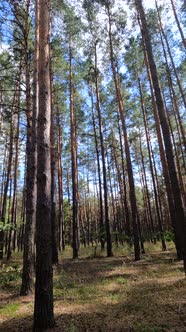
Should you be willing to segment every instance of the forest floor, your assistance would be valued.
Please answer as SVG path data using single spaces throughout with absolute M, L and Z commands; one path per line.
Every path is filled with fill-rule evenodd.
M 139 262 L 134 262 L 132 254 L 124 255 L 110 258 L 102 257 L 92 258 L 90 254 L 88 258 L 83 256 L 74 261 L 67 255 L 54 270 L 54 300 L 56 327 L 50 330 L 56 332 L 109 332 L 113 331 L 120 332 L 158 332 L 162 331 L 177 332 L 186 332 L 186 281 L 183 270 L 182 263 L 177 261 L 174 250 L 163 252 L 155 250 L 156 251 L 146 253 Z M 21 279 L 21 259 L 15 258 L 10 263 L 4 262 L 1 271 L 0 279 L 1 283 L 0 326 L 0 332 L 27 332 L 32 331 L 32 323 L 34 300 L 33 296 L 19 297 L 19 291 Z

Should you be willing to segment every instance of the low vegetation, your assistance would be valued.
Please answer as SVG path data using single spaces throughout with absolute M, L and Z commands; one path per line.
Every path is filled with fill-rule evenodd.
M 165 331 L 185 331 L 186 321 L 186 282 L 181 261 L 177 261 L 175 252 L 170 242 L 168 252 L 161 252 L 159 242 L 155 245 L 149 245 L 146 249 L 146 253 L 139 262 L 135 262 L 129 248 L 114 248 L 115 256 L 110 258 L 106 258 L 106 253 L 97 248 L 97 257 L 93 259 L 94 248 L 80 248 L 80 258 L 76 260 L 71 260 L 71 248 L 67 249 L 60 259 L 59 265 L 54 268 L 54 297 L 56 325 L 51 331 L 79 332 L 77 331 L 93 331 L 107 332 L 112 331 L 156 332 Z M 1 321 L 0 331 L 17 331 L 32 331 L 32 322 L 34 302 L 34 296 L 19 297 L 19 289 L 21 282 L 21 261 L 17 255 L 10 263 L 3 262 L 0 278 L 1 284 L 1 305 L 0 309 Z

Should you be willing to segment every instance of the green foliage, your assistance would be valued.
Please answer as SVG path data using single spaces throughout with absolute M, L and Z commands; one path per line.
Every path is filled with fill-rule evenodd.
M 63 208 L 65 235 L 66 244 L 72 242 L 71 230 L 72 226 L 72 188 L 70 144 L 69 87 L 69 46 L 71 46 L 72 53 L 73 91 L 78 153 L 77 152 L 78 175 L 78 204 L 79 214 L 85 229 L 85 233 L 80 229 L 80 240 L 86 242 L 88 219 L 91 224 L 90 235 L 93 244 L 88 253 L 84 250 L 82 255 L 94 258 L 105 255 L 106 251 L 102 252 L 97 244 L 101 237 L 106 242 L 106 235 L 105 226 L 99 233 L 99 193 L 97 168 L 98 164 L 95 149 L 95 136 L 97 136 L 98 150 L 100 156 L 100 138 L 98 132 L 98 118 L 96 112 L 95 69 L 94 47 L 97 47 L 98 64 L 97 72 L 98 76 L 105 151 L 106 164 L 110 170 L 110 186 L 108 183 L 108 197 L 110 220 L 110 229 L 114 229 L 113 220 L 117 216 L 118 225 L 124 222 L 123 199 L 118 180 L 121 176 L 121 186 L 125 175 L 127 199 L 129 201 L 129 189 L 127 167 L 122 173 L 122 158 L 119 136 L 119 126 L 121 122 L 117 118 L 117 106 L 115 89 L 110 60 L 110 49 L 108 25 L 109 17 L 111 24 L 111 37 L 113 45 L 113 56 L 123 100 L 125 117 L 135 183 L 135 189 L 140 220 L 141 224 L 143 240 L 160 239 L 160 234 L 157 230 L 158 226 L 155 217 L 155 204 L 150 165 L 141 107 L 138 78 L 141 82 L 143 101 L 147 117 L 148 130 L 151 141 L 154 164 L 157 168 L 157 182 L 161 201 L 166 204 L 166 191 L 162 171 L 152 109 L 152 99 L 145 65 L 142 39 L 136 18 L 133 22 L 133 26 L 131 30 L 127 24 L 127 15 L 124 11 L 122 2 L 111 0 L 84 0 L 80 2 L 52 0 L 51 68 L 53 75 L 53 97 L 55 134 L 57 138 L 56 108 L 59 107 L 59 124 L 61 128 L 60 137 L 62 146 L 63 182 Z M 10 30 L 6 32 L 12 39 L 5 51 L 0 52 L 0 84 L 2 88 L 2 109 L 1 114 L 3 118 L 2 125 L 3 134 L 0 139 L 2 149 L 0 168 L 1 184 L 3 189 L 3 172 L 8 160 L 9 149 L 10 117 L 12 110 L 16 113 L 18 106 L 24 107 L 24 111 L 20 110 L 20 126 L 19 149 L 25 152 L 27 123 L 26 122 L 25 58 L 27 53 L 30 60 L 30 73 L 32 78 L 34 37 L 32 13 L 34 6 L 32 2 L 28 19 L 28 49 L 26 49 L 24 32 L 26 19 L 26 1 L 16 1 L 18 5 L 11 1 L 10 8 L 13 19 Z M 170 121 L 179 159 L 181 142 L 178 138 L 179 131 L 176 127 L 173 111 L 175 107 L 171 99 L 166 71 L 165 61 L 160 40 L 156 10 L 145 11 L 152 40 L 153 52 L 168 113 L 171 113 Z M 179 76 L 183 85 L 186 66 L 185 56 L 174 33 L 176 26 L 172 29 L 169 21 L 164 27 L 173 55 L 178 50 L 175 62 Z M 18 203 L 16 207 L 16 220 L 18 227 L 21 226 L 23 207 L 22 181 L 24 170 L 24 160 L 22 152 L 19 158 L 18 186 L 17 191 Z M 118 240 L 119 248 L 114 251 L 121 254 L 132 252 L 133 239 L 118 231 L 112 233 L 112 240 Z M 144 220 L 146 209 L 145 198 L 148 192 L 156 231 L 148 237 Z M 13 189 L 13 177 L 12 179 L 12 190 L 8 189 L 11 197 L 7 199 L 5 223 L 0 222 L 0 230 L 7 232 L 15 226 L 9 223 L 11 212 Z M 16 97 L 17 101 L 13 108 L 15 89 L 15 84 L 21 55 L 22 60 L 21 91 Z M 169 64 L 175 90 L 177 102 L 181 117 L 183 117 L 183 108 L 170 60 Z M 147 190 L 143 183 L 144 175 L 139 171 L 143 155 L 145 170 L 147 177 Z M 166 241 L 171 243 L 175 239 L 172 231 L 166 231 L 163 235 Z M 62 289 L 70 288 L 67 276 L 60 280 Z M 94 134 L 91 112 L 91 105 L 95 112 L 95 132 Z M 111 203 L 111 187 L 114 194 L 115 213 Z M 16 132 L 14 127 L 14 147 L 12 165 L 15 157 L 15 140 Z M 162 19 L 165 18 L 166 7 L 161 8 Z M 4 146 L 8 149 L 3 162 Z M 163 209 L 163 216 L 166 220 L 166 210 Z M 124 143 L 123 145 L 124 159 L 126 158 Z M 123 134 L 121 129 L 121 144 L 123 139 Z M 57 152 L 57 139 L 54 145 Z M 31 95 L 33 94 L 31 78 Z M 86 215 L 82 212 L 85 206 Z M 120 247 L 120 243 L 124 243 L 124 247 Z M 15 175 L 12 167 L 12 177 Z M 107 173 L 107 181 L 109 184 L 109 177 Z M 131 17 L 135 13 L 131 11 Z
M 92 0 L 84 0 L 83 3 L 83 8 L 86 12 L 88 21 L 91 22 L 93 22 L 95 20 L 96 14 L 96 9 L 95 5 Z
M 117 237 L 118 241 L 123 243 L 123 242 L 130 246 L 134 245 L 133 244 L 133 238 L 123 233 L 117 232 L 119 231 L 113 231 L 115 232 L 111 232 L 113 242 L 116 237 Z
M 16 225 L 11 223 L 5 223 L 5 224 L 2 222 L 0 222 L 0 231 L 8 232 L 8 231 L 12 229 L 13 230 L 17 229 L 16 228 Z
M 10 288 L 14 282 L 20 280 L 22 273 L 22 269 L 20 265 L 16 265 L 14 266 L 8 266 L 3 269 L 2 270 L 0 274 L 0 287 L 3 289 Z
M 175 238 L 174 233 L 170 231 L 165 231 L 163 234 L 164 238 L 166 242 L 174 242 Z

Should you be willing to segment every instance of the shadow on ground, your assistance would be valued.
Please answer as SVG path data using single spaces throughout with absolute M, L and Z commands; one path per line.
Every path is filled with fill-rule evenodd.
M 173 254 L 161 254 L 149 257 L 145 256 L 142 261 L 134 263 L 126 258 L 114 258 L 98 260 L 90 260 L 82 259 L 75 262 L 68 260 L 64 260 L 63 264 L 57 269 L 63 284 L 64 278 L 63 271 L 65 271 L 68 282 L 66 286 L 69 290 L 70 296 L 65 298 L 60 292 L 55 297 L 56 323 L 56 327 L 50 330 L 54 332 L 186 332 L 186 282 L 181 264 L 176 261 Z M 16 318 L 8 319 L 1 324 L 0 332 L 32 332 L 32 316 L 28 314 Z M 75 295 L 79 296 L 78 299 L 74 297 Z

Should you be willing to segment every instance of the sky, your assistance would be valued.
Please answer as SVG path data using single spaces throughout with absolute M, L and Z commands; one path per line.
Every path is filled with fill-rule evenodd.
M 153 0 L 145 0 L 144 3 L 145 7 L 148 8 L 153 8 L 155 5 L 155 1 Z
M 155 6 L 155 0 L 143 0 L 144 7 L 147 9 L 150 8 L 154 8 Z M 169 12 L 170 14 L 171 10 L 171 5 L 170 0 L 157 0 L 158 4 L 162 4 L 165 3 L 170 6 L 169 9 L 170 9 Z M 8 47 L 8 43 L 6 43 L 6 39 L 4 44 L 1 44 L 0 53 L 1 53 L 3 49 L 7 49 Z M 126 1 L 121 0 L 117 0 L 116 3 L 120 3 L 121 5 L 122 7 L 125 2 L 126 5 Z M 174 0 L 176 5 L 182 1 L 179 0 Z M 21 175 L 22 179 L 23 177 L 23 168 L 21 167 L 20 168 L 22 174 Z M 76 4 L 77 2 L 77 0 L 76 0 Z M 128 6 L 125 7 L 128 8 Z

